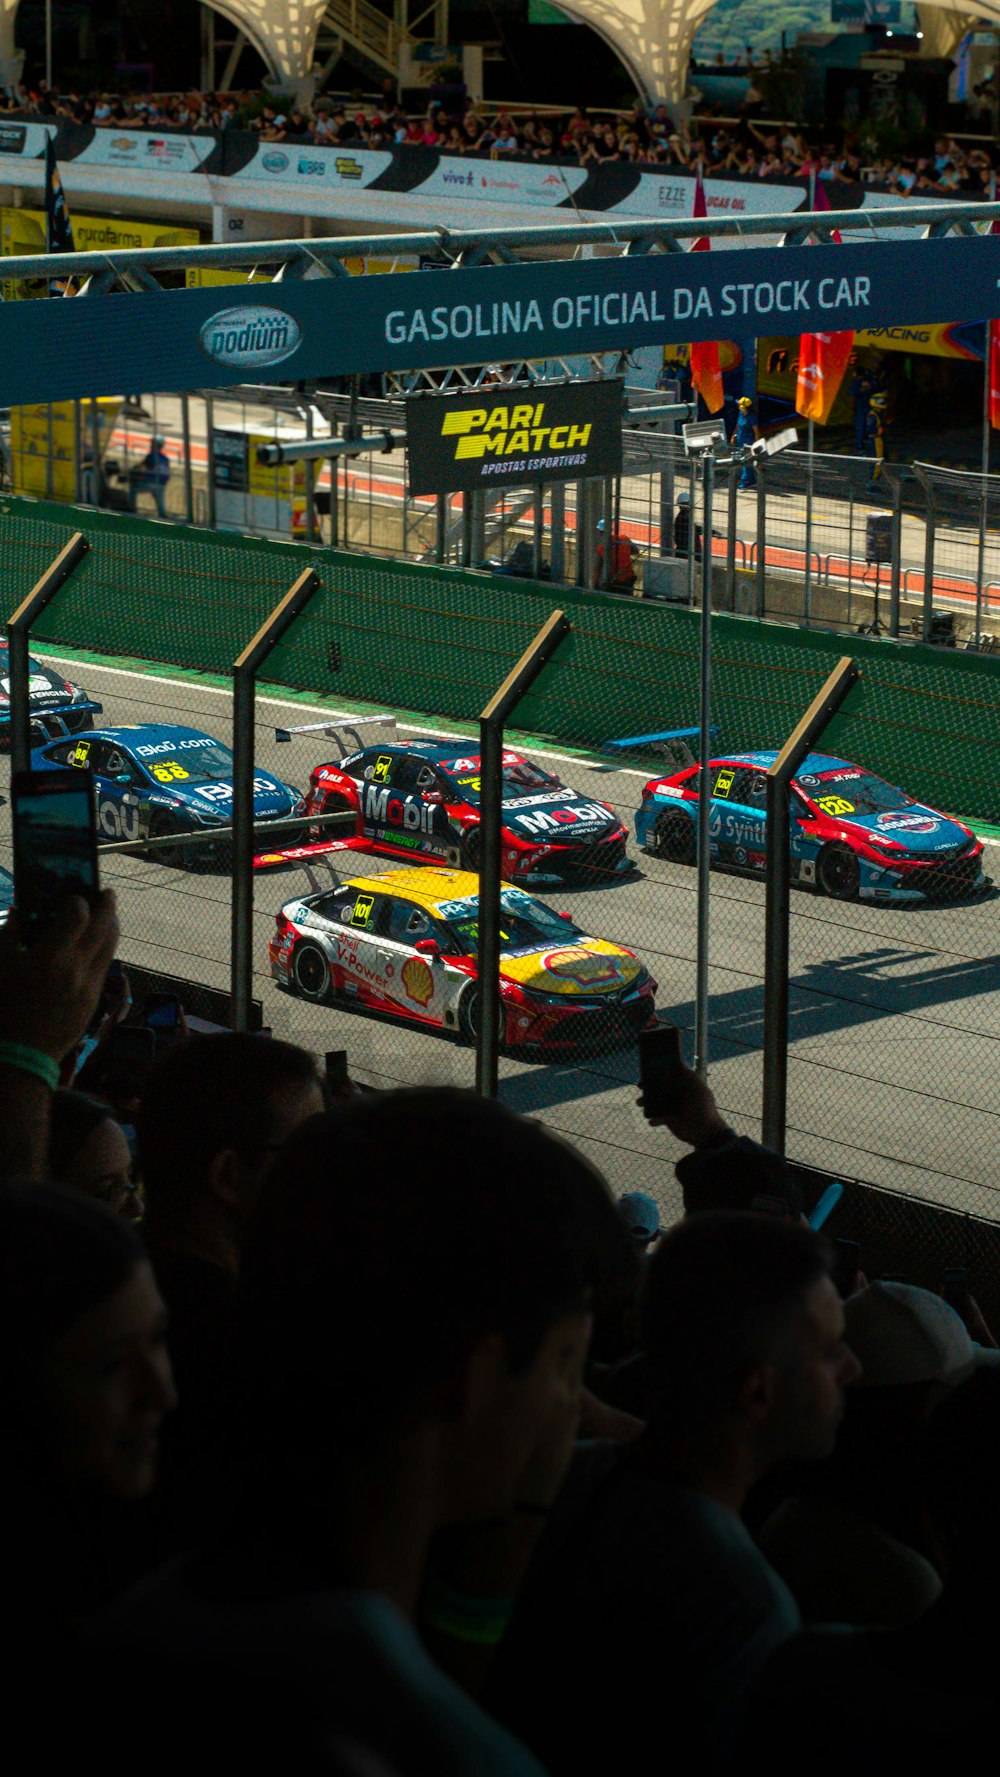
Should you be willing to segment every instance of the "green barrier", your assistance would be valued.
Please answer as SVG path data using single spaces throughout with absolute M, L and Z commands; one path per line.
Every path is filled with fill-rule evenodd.
M 0 563 L 8 608 L 12 611 L 74 528 L 89 535 L 92 550 L 50 607 L 35 640 L 225 674 L 242 646 L 309 557 L 325 585 L 268 665 L 269 680 L 309 693 L 472 721 L 556 603 L 568 611 L 574 633 L 520 707 L 522 728 L 565 744 L 596 748 L 612 736 L 690 725 L 698 718 L 698 614 L 684 609 L 329 550 L 313 550 L 21 499 L 0 500 Z M 825 737 L 829 750 L 859 761 L 933 805 L 995 824 L 1000 822 L 1000 659 L 912 645 L 815 633 L 768 621 L 720 615 L 715 622 L 713 715 L 727 749 L 765 749 L 784 739 L 841 654 L 848 653 L 862 665 L 863 678 Z

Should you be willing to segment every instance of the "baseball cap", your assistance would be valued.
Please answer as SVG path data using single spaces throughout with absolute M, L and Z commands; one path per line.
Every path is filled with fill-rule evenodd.
M 942 1298 L 931 1291 L 904 1283 L 876 1281 L 852 1296 L 844 1303 L 845 1339 L 863 1367 L 862 1385 L 872 1387 L 899 1386 L 933 1381 L 953 1385 L 966 1380 L 980 1364 L 1000 1364 L 1000 1352 L 975 1345 L 960 1317 Z
M 660 1232 L 660 1212 L 657 1204 L 648 1194 L 638 1191 L 624 1194 L 618 1201 L 618 1208 L 629 1232 L 637 1240 L 648 1242 Z

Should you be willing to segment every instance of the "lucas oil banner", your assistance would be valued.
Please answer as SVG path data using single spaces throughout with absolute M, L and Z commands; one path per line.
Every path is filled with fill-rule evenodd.
M 619 475 L 622 467 L 622 383 L 616 379 L 565 384 L 489 385 L 457 397 L 436 395 L 410 398 L 406 403 L 409 489 L 411 494 L 442 494 L 529 483 Z

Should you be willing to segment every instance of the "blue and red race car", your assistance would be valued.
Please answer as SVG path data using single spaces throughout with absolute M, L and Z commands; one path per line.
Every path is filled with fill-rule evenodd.
M 836 899 L 907 903 L 928 899 L 958 900 L 983 886 L 982 841 L 965 825 L 921 804 L 861 766 L 830 756 L 810 753 L 792 782 L 792 879 Z M 763 872 L 766 853 L 766 772 L 778 755 L 770 751 L 734 754 L 711 761 L 710 845 L 713 863 Z M 696 860 L 699 766 L 692 764 L 672 775 L 648 781 L 635 819 L 638 843 L 653 854 L 692 864 Z

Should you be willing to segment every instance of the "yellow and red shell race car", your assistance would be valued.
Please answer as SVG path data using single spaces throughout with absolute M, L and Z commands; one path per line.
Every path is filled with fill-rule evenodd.
M 313 1002 L 353 1003 L 408 1022 L 435 1027 L 474 1041 L 478 1020 L 478 877 L 469 873 L 420 867 L 346 881 L 333 888 L 288 901 L 278 913 L 269 952 L 272 977 L 283 987 Z M 586 934 L 566 917 L 516 887 L 503 887 L 501 909 L 501 1041 L 511 1048 L 559 1049 L 604 1041 L 626 1041 L 655 1021 L 655 982 L 632 950 Z

